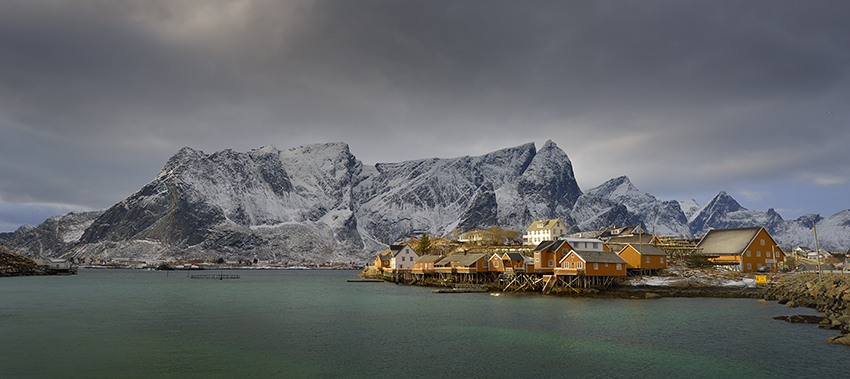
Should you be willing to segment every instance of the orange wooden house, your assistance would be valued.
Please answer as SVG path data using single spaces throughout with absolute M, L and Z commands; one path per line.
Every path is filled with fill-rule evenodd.
M 627 262 L 615 253 L 607 251 L 583 251 L 571 250 L 568 254 L 563 257 L 559 263 L 558 267 L 554 269 L 554 275 L 573 275 L 596 276 L 625 276 Z
M 764 227 L 750 227 L 746 228 L 720 229 L 710 230 L 700 241 L 694 254 L 703 254 L 715 263 L 735 266 L 740 272 L 757 272 L 762 270 L 773 272 L 777 271 L 780 263 L 784 262 L 784 253 Z
M 667 253 L 654 245 L 635 244 L 627 244 L 617 254 L 627 262 L 627 270 L 645 272 L 653 272 L 662 269 L 667 268 Z
M 597 239 L 581 238 L 569 238 L 555 241 L 542 241 L 534 250 L 534 273 L 551 274 L 566 254 L 571 250 L 580 249 L 583 251 L 607 251 L 608 249 L 602 241 Z
M 476 253 L 472 254 L 454 254 L 448 255 L 434 264 L 434 270 L 436 273 L 451 274 L 463 274 L 485 272 L 489 272 L 489 255 L 484 253 Z
M 524 255 L 520 253 L 506 253 L 500 254 L 496 253 L 491 256 L 489 260 L 489 270 L 492 272 L 506 272 L 511 273 L 526 272 L 526 266 L 525 264 L 526 260 Z
M 533 251 L 534 263 L 534 273 L 550 274 L 552 273 L 557 263 L 567 253 L 573 248 L 564 240 L 558 240 L 556 241 L 543 241 L 538 244 Z
M 415 274 L 430 274 L 435 272 L 434 265 L 445 257 L 444 255 L 438 255 L 428 254 L 420 257 L 413 263 L 413 267 L 411 272 Z

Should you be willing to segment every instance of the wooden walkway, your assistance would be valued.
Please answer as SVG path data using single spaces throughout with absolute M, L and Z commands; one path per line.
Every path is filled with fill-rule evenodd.
M 190 278 L 193 279 L 215 279 L 219 280 L 230 279 L 240 279 L 240 275 L 233 275 L 212 274 L 208 275 L 191 275 Z

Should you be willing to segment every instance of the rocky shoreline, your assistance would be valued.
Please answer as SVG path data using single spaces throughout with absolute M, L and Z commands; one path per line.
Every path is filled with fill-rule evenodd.
M 786 322 L 817 324 L 819 328 L 838 330 L 841 335 L 827 339 L 832 343 L 850 345 L 850 276 L 827 275 L 820 279 L 817 275 L 799 274 L 785 274 L 777 277 L 775 282 L 765 285 L 754 286 L 750 285 L 744 286 L 703 285 L 697 282 L 676 282 L 672 285 L 617 285 L 607 288 L 584 288 L 578 289 L 558 287 L 548 290 L 547 294 L 559 296 L 634 299 L 652 299 L 666 297 L 695 297 L 763 299 L 769 301 L 777 301 L 789 308 L 804 307 L 812 308 L 825 314 L 821 316 L 795 315 L 775 317 Z M 409 282 L 398 282 L 398 284 L 405 284 L 445 288 L 447 284 L 434 279 Z M 358 276 L 367 278 L 389 280 L 379 273 L 367 268 Z M 501 291 L 497 285 L 492 283 L 486 287 L 491 291 Z
M 789 308 L 802 307 L 809 307 L 825 314 L 819 318 L 791 316 L 784 319 L 789 322 L 796 322 L 817 323 L 819 328 L 838 330 L 842 334 L 826 341 L 838 344 L 850 345 L 850 284 L 850 277 L 846 276 L 826 275 L 825 276 L 796 274 L 782 276 L 779 281 L 768 290 L 764 297 L 767 300 L 775 300 Z
M 52 274 L 45 268 L 40 266 L 30 259 L 15 253 L 3 247 L 0 247 L 0 277 L 22 276 L 43 275 L 47 275 Z

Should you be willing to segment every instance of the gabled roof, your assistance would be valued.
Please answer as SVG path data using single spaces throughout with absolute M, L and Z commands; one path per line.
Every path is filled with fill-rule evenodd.
M 702 238 L 697 246 L 698 250 L 695 253 L 707 255 L 741 255 L 764 227 L 747 227 L 745 228 L 721 229 L 715 229 L 711 230 Z
M 524 260 L 525 258 L 524 254 L 518 253 L 505 253 L 502 257 L 502 259 L 517 260 Z
M 397 256 L 405 247 L 410 246 L 408 245 L 390 245 L 390 252 L 393 257 Z
M 665 256 L 668 254 L 659 248 L 653 245 L 643 244 L 626 244 L 620 252 L 620 253 L 624 250 L 629 246 L 630 246 L 636 250 L 642 255 L 659 256 Z
M 561 220 L 557 219 L 550 219 L 548 220 L 537 220 L 531 223 L 531 225 L 525 230 L 527 231 L 548 230 L 553 228 Z
M 441 255 L 426 254 L 416 259 L 414 263 L 425 263 L 436 262 L 440 260 L 445 256 Z
M 623 264 L 627 263 L 625 260 L 615 253 L 611 252 L 597 251 L 590 251 L 572 250 L 571 253 L 574 253 L 580 257 L 584 261 L 588 263 L 608 263 Z M 570 254 L 566 254 L 562 261 L 566 258 Z
M 561 248 L 564 244 L 568 244 L 566 240 L 559 240 L 555 241 L 543 241 L 539 243 L 537 247 L 532 251 L 537 252 L 543 252 L 541 251 L 550 252 L 554 252 Z
M 598 237 L 599 238 L 607 238 L 616 236 L 621 235 L 627 235 L 634 234 L 642 232 L 640 225 L 630 225 L 632 226 L 610 227 L 602 231 Z
M 653 244 L 655 241 L 653 235 L 649 234 L 633 234 L 635 235 L 621 236 L 615 236 L 608 239 L 606 243 L 610 245 L 611 244 Z
M 455 254 L 449 255 L 444 257 L 444 259 L 438 261 L 434 266 L 447 266 L 452 262 L 456 262 L 455 266 L 470 266 L 483 257 L 485 257 L 489 254 L 481 253 L 474 254 Z

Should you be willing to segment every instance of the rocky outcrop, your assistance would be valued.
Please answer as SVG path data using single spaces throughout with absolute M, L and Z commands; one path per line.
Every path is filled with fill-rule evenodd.
M 813 308 L 824 313 L 824 319 L 819 323 L 821 327 L 838 330 L 846 336 L 850 331 L 850 277 L 840 276 L 825 276 L 820 278 L 816 275 L 787 275 L 782 277 L 781 281 L 768 291 L 765 295 L 765 299 L 772 300 L 777 300 L 790 308 L 801 306 Z M 834 338 L 829 342 L 842 343 L 849 339 L 845 337 Z
M 0 277 L 7 276 L 43 275 L 48 273 L 46 269 L 30 259 L 22 256 L 14 252 L 0 246 Z

